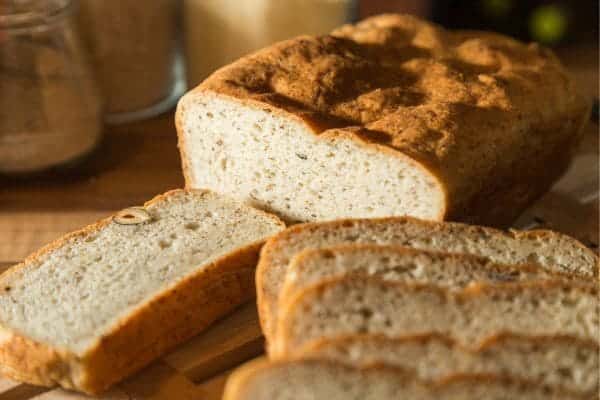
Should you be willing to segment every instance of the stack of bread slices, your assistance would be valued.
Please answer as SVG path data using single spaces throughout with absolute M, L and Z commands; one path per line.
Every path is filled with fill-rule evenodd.
M 587 398 L 598 391 L 598 344 L 599 336 L 597 270 L 598 259 L 595 254 L 573 239 L 550 231 L 507 232 L 456 223 L 442 223 L 400 217 L 396 218 L 352 220 L 296 225 L 268 240 L 262 251 L 257 273 L 258 306 L 271 360 L 256 362 L 239 370 L 229 381 L 225 399 L 371 399 L 414 398 L 556 399 Z

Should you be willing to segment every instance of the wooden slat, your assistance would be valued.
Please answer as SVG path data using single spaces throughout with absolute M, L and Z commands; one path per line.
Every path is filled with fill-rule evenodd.
M 259 323 L 255 303 L 253 302 L 240 308 L 231 315 L 215 324 L 210 329 L 181 346 L 163 358 L 164 362 L 183 373 L 194 381 L 200 381 L 208 378 L 262 353 L 264 348 L 261 329 Z
M 205 400 L 221 400 L 224 387 L 227 379 L 233 370 L 232 369 L 221 374 L 203 382 L 199 384 L 197 389 L 198 399 Z
M 190 400 L 197 400 L 198 387 L 191 382 L 185 376 L 164 363 L 157 361 L 133 376 L 125 380 L 109 391 L 98 396 L 93 397 L 70 391 L 58 388 L 49 391 L 33 398 L 36 400 L 88 400 L 92 398 L 99 400 L 124 400 L 133 399 L 156 400 L 169 400 L 173 399 Z
M 58 388 L 46 392 L 38 396 L 26 397 L 21 399 L 48 400 L 88 400 L 93 398 L 99 400 L 220 400 L 226 380 L 231 371 L 226 371 L 221 374 L 199 384 L 194 384 L 183 375 L 164 363 L 156 362 L 138 373 L 133 377 L 126 380 L 108 392 L 96 397 L 92 397 Z M 0 400 L 4 400 L 1 396 Z
M 163 362 L 156 362 L 133 377 L 126 380 L 119 385 L 119 388 L 129 395 L 131 398 L 149 400 L 169 400 L 173 399 L 190 400 L 197 400 L 196 392 L 197 388 L 187 377 Z
M 45 393 L 48 389 L 43 387 L 39 387 L 27 384 L 16 382 L 0 376 L 0 400 L 27 400 L 33 398 L 41 393 Z

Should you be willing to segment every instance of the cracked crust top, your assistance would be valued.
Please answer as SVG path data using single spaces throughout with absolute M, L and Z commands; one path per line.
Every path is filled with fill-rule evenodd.
M 378 146 L 382 151 L 402 152 L 427 167 L 443 182 L 450 202 L 445 218 L 502 225 L 507 210 L 487 210 L 493 207 L 486 200 L 500 193 L 512 199 L 518 214 L 521 206 L 539 195 L 565 168 L 572 154 L 588 110 L 586 102 L 577 95 L 574 84 L 551 51 L 534 44 L 525 44 L 501 35 L 483 32 L 450 31 L 408 15 L 382 15 L 336 29 L 331 35 L 316 37 L 304 36 L 279 43 L 245 57 L 215 73 L 195 90 L 221 94 L 284 111 L 309 123 L 315 134 L 352 137 Z M 552 168 L 542 171 L 539 164 L 547 164 L 547 159 L 554 159 Z M 514 175 L 515 166 L 522 170 L 521 178 Z M 490 215 L 487 221 L 476 218 L 486 213 Z

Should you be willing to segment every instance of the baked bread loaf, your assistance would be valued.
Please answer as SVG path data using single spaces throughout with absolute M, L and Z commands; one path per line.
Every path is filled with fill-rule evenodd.
M 542 282 L 505 285 L 483 284 L 473 285 L 459 292 L 437 286 L 385 281 L 375 278 L 364 278 L 345 277 L 334 280 L 322 282 L 304 290 L 283 304 L 274 343 L 269 348 L 271 356 L 280 358 L 302 353 L 303 347 L 317 340 L 342 336 L 367 333 L 379 334 L 391 337 L 436 333 L 450 336 L 465 346 L 477 346 L 489 337 L 506 332 L 522 335 L 540 336 L 573 335 L 585 340 L 599 341 L 598 288 L 596 284 L 586 285 Z
M 476 348 L 464 347 L 451 338 L 437 334 L 428 334 L 395 338 L 368 334 L 321 340 L 303 349 L 299 358 L 336 360 L 350 365 L 363 366 L 377 364 L 383 364 L 395 366 L 412 371 L 421 379 L 435 381 L 456 374 L 488 374 L 523 379 L 553 387 L 561 387 L 573 392 L 590 396 L 599 391 L 599 348 L 597 342 L 580 339 L 574 336 L 534 337 L 505 334 L 492 337 Z
M 453 400 L 460 399 L 511 400 L 567 400 L 590 399 L 584 396 L 562 390 L 511 379 L 485 375 L 456 375 L 435 383 L 418 380 L 409 372 L 394 367 L 381 365 L 359 368 L 355 368 L 339 363 L 321 360 L 305 360 L 269 362 L 260 360 L 252 362 L 235 371 L 229 379 L 225 389 L 224 400 L 380 400 L 384 399 L 411 400 Z
M 175 190 L 159 196 L 140 207 L 134 207 L 66 236 L 47 246 L 0 276 L 0 372 L 12 378 L 38 385 L 51 386 L 56 384 L 87 393 L 97 393 L 142 367 L 171 347 L 200 332 L 211 323 L 254 295 L 253 275 L 261 244 L 268 237 L 282 230 L 285 226 L 278 218 L 209 191 Z
M 352 275 L 359 276 L 374 276 L 385 280 L 432 284 L 453 289 L 460 289 L 475 283 L 502 283 L 547 280 L 566 281 L 578 279 L 575 275 L 553 273 L 536 265 L 512 265 L 496 264 L 485 258 L 464 254 L 454 254 L 426 251 L 397 246 L 362 245 L 352 244 L 304 250 L 294 256 L 290 262 L 286 276 L 278 301 L 284 303 L 286 298 L 290 298 L 296 293 L 323 280 Z
M 536 264 L 550 271 L 563 272 L 580 276 L 591 281 L 597 277 L 598 257 L 593 252 L 577 241 L 565 235 L 546 230 L 505 232 L 494 229 L 457 223 L 441 223 L 406 217 L 393 217 L 395 218 L 347 220 L 305 224 L 294 226 L 268 240 L 263 249 L 257 270 L 256 280 L 259 314 L 263 330 L 269 341 L 274 335 L 278 311 L 277 301 L 291 258 L 297 253 L 305 249 L 326 247 L 347 243 L 367 243 L 401 245 L 419 249 L 472 254 L 485 257 L 498 264 Z
M 188 187 L 205 187 L 242 199 L 292 221 L 313 221 L 346 218 L 406 215 L 437 220 L 458 220 L 486 225 L 508 225 L 524 208 L 544 192 L 565 169 L 573 155 L 590 108 L 576 92 L 574 84 L 552 52 L 535 44 L 525 44 L 495 33 L 451 31 L 408 15 L 382 15 L 340 28 L 329 35 L 317 37 L 303 36 L 271 46 L 223 67 L 180 100 L 176 117 L 183 169 Z

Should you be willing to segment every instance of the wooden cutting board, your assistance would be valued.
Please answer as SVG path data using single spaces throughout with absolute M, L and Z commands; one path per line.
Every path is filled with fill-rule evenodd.
M 75 170 L 67 173 L 49 173 L 24 179 L 0 178 L 0 270 L 6 269 L 39 247 L 72 230 L 94 221 L 122 208 L 143 202 L 157 194 L 183 185 L 179 163 L 172 112 L 151 120 L 124 126 L 108 128 L 102 145 L 94 155 Z M 98 399 L 142 399 L 161 400 L 174 399 L 219 400 L 226 377 L 235 366 L 263 353 L 263 344 L 255 307 L 250 303 L 214 325 L 207 331 L 175 349 L 170 353 L 103 395 Z M 590 122 L 578 156 L 571 169 L 555 187 L 520 218 L 514 226 L 521 228 L 547 227 L 573 235 L 597 250 L 599 225 L 598 188 L 598 125 Z M 89 397 L 60 389 L 42 388 L 16 382 L 0 377 L 0 400 L 75 400 Z M 583 82 L 597 89 L 597 66 L 592 64 L 592 75 Z

